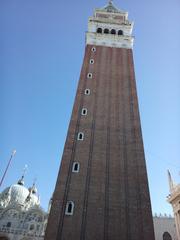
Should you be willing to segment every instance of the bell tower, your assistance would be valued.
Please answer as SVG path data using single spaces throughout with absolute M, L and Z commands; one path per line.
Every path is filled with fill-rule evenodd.
M 128 13 L 116 8 L 110 0 L 104 8 L 96 9 L 93 16 L 89 18 L 84 59 L 70 123 L 54 194 L 46 233 L 44 240 L 154 240 L 154 234 L 147 176 L 141 130 L 135 79 L 132 46 L 133 48 L 133 38 L 132 34 L 133 24 L 128 18 Z

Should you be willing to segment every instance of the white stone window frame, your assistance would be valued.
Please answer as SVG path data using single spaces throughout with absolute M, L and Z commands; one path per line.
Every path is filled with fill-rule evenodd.
M 90 59 L 89 63 L 92 64 L 94 64 L 94 59 Z
M 85 89 L 84 94 L 89 96 L 91 94 L 91 90 L 89 89 Z
M 88 112 L 87 108 L 82 108 L 81 113 L 82 116 L 86 116 Z
M 74 202 L 72 201 L 68 201 L 66 204 L 65 215 L 70 216 L 72 216 L 74 212 Z M 72 204 L 72 207 L 70 212 L 69 210 L 69 205 Z
M 92 73 L 89 72 L 87 75 L 87 78 L 92 79 L 93 76 Z
M 74 173 L 78 173 L 80 169 L 80 164 L 78 162 L 74 162 L 72 168 L 72 172 Z M 75 167 L 78 166 L 76 171 Z
M 84 133 L 83 132 L 79 132 L 77 136 L 77 140 L 79 141 L 83 141 L 84 139 Z M 82 137 L 81 138 L 81 136 L 82 136 Z
M 96 52 L 96 48 L 94 47 L 92 47 L 91 50 L 92 52 Z

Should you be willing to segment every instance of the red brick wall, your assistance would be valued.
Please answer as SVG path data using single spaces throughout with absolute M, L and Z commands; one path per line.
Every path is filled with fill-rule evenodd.
M 66 141 L 59 174 L 57 181 L 50 215 L 45 240 L 125 240 L 154 240 L 153 226 L 144 154 L 136 91 L 132 50 L 98 46 L 96 46 L 96 52 L 91 51 L 92 46 L 88 45 L 85 51 L 85 55 L 73 110 Z M 65 207 L 68 200 L 74 202 L 75 206 L 73 216 L 65 216 Z M 80 162 L 80 169 L 79 173 L 72 173 L 72 165 L 74 161 Z M 84 141 L 77 141 L 77 133 L 80 131 L 85 133 Z M 81 111 L 82 107 L 88 108 L 88 116 L 81 116 Z M 91 91 L 91 96 L 84 95 L 84 91 L 88 87 Z M 88 71 L 93 74 L 92 80 L 87 78 Z M 91 58 L 95 60 L 94 64 L 88 64 Z

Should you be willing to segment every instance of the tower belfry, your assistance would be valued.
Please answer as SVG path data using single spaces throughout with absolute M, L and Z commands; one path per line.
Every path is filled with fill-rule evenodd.
M 45 240 L 154 240 L 154 234 L 151 209 L 141 129 L 135 79 L 132 48 L 134 39 L 132 35 L 133 23 L 128 20 L 128 13 L 115 7 L 111 0 L 104 8 L 96 9 L 93 16 L 89 18 L 86 40 L 85 54 L 78 87 L 63 154 L 58 178 L 52 200 L 52 204 L 46 233 Z

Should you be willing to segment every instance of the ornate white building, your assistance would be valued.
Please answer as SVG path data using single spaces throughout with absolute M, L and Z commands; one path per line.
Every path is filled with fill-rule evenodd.
M 14 184 L 4 190 L 0 195 L 0 240 L 41 240 L 44 238 L 44 234 L 47 222 L 48 215 L 41 207 L 39 198 L 37 194 L 37 190 L 34 183 L 29 189 L 24 186 L 24 177 L 23 175 L 16 185 Z
M 172 179 L 170 172 L 168 171 L 169 184 L 170 192 L 170 193 L 167 199 L 170 204 L 172 205 L 175 218 L 176 227 L 177 231 L 178 240 L 180 240 L 180 184 L 175 184 Z

